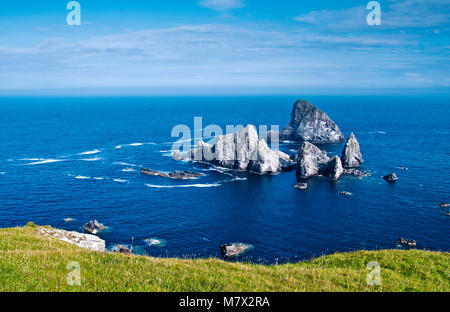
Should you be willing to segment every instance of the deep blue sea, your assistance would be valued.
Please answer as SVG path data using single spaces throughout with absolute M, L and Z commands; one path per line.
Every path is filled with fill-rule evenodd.
M 0 98 L 0 227 L 23 226 L 28 221 L 64 229 L 82 231 L 82 225 L 95 218 L 110 228 L 101 235 L 110 247 L 116 243 L 130 244 L 132 236 L 140 251 L 152 256 L 173 257 L 199 257 L 220 256 L 219 246 L 224 243 L 245 242 L 255 247 L 241 259 L 261 263 L 278 263 L 300 260 L 340 251 L 400 248 L 396 242 L 399 237 L 416 240 L 420 249 L 450 251 L 450 217 L 437 204 L 450 201 L 450 102 L 447 96 L 284 96 L 258 97 L 245 96 L 241 97 L 180 97 L 18 98 Z M 295 172 L 269 176 L 213 171 L 199 165 L 174 161 L 170 156 L 172 127 L 184 123 L 192 128 L 195 115 L 203 117 L 203 125 L 216 124 L 223 126 L 230 124 L 278 125 L 282 128 L 289 122 L 292 105 L 299 98 L 305 98 L 329 114 L 346 135 L 353 131 L 360 143 L 365 161 L 363 169 L 372 171 L 372 176 L 364 178 L 345 177 L 336 183 L 324 178 L 312 178 L 309 190 L 301 191 L 292 188 L 296 182 Z M 142 176 L 139 172 L 141 166 L 162 171 L 181 169 L 200 171 L 207 175 L 195 181 L 172 181 L 158 177 Z M 145 238 L 159 238 L 167 241 L 164 247 L 146 246 Z M 396 184 L 388 184 L 380 177 L 394 171 L 400 176 Z M 330 152 L 341 153 L 342 145 L 320 146 Z M 297 149 L 298 145 L 282 144 L 281 148 L 291 154 Z M 353 196 L 341 196 L 340 191 L 352 192 Z M 64 218 L 74 218 L 73 222 L 65 223 Z M 398 166 L 407 166 L 409 171 L 400 170 Z

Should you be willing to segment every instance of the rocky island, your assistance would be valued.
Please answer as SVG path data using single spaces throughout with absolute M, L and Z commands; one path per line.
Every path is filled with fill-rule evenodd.
M 305 141 L 317 144 L 331 144 L 343 142 L 345 138 L 338 125 L 324 112 L 305 100 L 298 100 L 294 105 L 291 115 L 291 120 L 289 123 L 279 135 L 279 140 L 285 140 L 302 142 Z M 268 136 L 268 139 L 273 139 L 275 133 L 271 132 Z
M 217 141 L 214 145 L 208 144 L 202 141 L 198 142 L 197 148 L 191 151 L 188 159 L 194 161 L 206 163 L 239 171 L 245 171 L 260 174 L 277 174 L 284 170 L 290 170 L 295 168 L 295 163 L 289 155 L 280 151 L 276 151 L 269 148 L 265 140 L 259 140 L 258 133 L 254 125 L 248 125 L 241 131 L 224 135 L 218 137 Z

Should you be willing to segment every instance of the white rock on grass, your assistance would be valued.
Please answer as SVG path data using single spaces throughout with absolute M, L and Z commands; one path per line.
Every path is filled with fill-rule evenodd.
M 80 233 L 72 231 L 71 232 L 63 230 L 56 229 L 50 228 L 41 228 L 40 231 L 43 236 L 58 239 L 65 242 L 87 249 L 95 251 L 99 251 L 103 252 L 106 251 L 106 246 L 105 241 L 94 235 Z

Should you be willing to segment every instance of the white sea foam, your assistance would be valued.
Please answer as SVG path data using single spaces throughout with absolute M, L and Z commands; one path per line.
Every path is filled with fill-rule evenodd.
M 134 172 L 135 170 L 131 168 L 126 168 L 121 170 L 123 172 Z
M 94 177 L 94 180 L 103 180 L 106 178 L 100 177 Z
M 137 143 L 124 144 L 118 145 L 114 148 L 119 149 L 120 149 L 124 147 L 136 147 L 146 145 L 156 145 L 156 143 L 152 142 L 145 143 L 135 142 Z
M 117 165 L 118 165 L 130 167 L 140 167 L 142 166 L 137 165 L 124 162 L 115 162 L 112 164 Z
M 90 179 L 90 177 L 84 176 L 75 176 L 75 179 Z
M 29 166 L 32 165 L 36 165 L 52 163 L 61 162 L 66 160 L 60 159 L 36 159 L 37 161 L 30 163 L 26 164 L 24 164 Z
M 218 183 L 213 183 L 211 184 L 199 184 L 181 185 L 162 185 L 144 184 L 148 187 L 153 188 L 189 188 L 193 187 L 198 188 L 205 188 L 218 187 L 222 185 Z
M 88 151 L 81 153 L 77 154 L 81 156 L 84 155 L 91 155 L 96 154 L 101 152 L 100 150 L 96 149 L 94 150 Z
M 128 182 L 128 180 L 120 179 L 113 179 L 114 182 L 123 183 L 124 183 Z
M 94 157 L 95 158 L 80 159 L 83 161 L 92 162 L 102 160 L 102 158 L 98 157 Z
M 0 172 L 0 175 L 5 175 L 7 173 L 5 172 Z

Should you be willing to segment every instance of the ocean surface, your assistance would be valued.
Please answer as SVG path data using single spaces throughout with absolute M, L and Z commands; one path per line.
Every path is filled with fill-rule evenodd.
M 302 260 L 339 251 L 367 250 L 397 248 L 398 237 L 416 240 L 419 249 L 450 251 L 450 218 L 438 204 L 450 201 L 450 100 L 443 96 L 286 96 L 258 97 L 122 97 L 108 98 L 20 97 L 0 98 L 0 227 L 24 226 L 28 221 L 64 229 L 82 231 L 82 225 L 95 218 L 109 227 L 101 236 L 110 248 L 117 243 L 130 244 L 134 237 L 135 250 L 152 256 L 197 258 L 220 257 L 220 244 L 242 242 L 255 247 L 240 259 L 260 263 L 279 263 Z M 365 161 L 362 169 L 372 171 L 372 176 L 363 178 L 344 177 L 336 183 L 324 178 L 311 178 L 309 190 L 301 191 L 292 188 L 296 182 L 295 172 L 271 176 L 236 173 L 184 162 L 176 162 L 170 156 L 171 143 L 179 139 L 171 137 L 171 129 L 178 124 L 186 124 L 193 130 L 194 117 L 203 116 L 203 128 L 209 124 L 226 125 L 278 125 L 282 128 L 288 123 L 293 104 L 299 98 L 304 98 L 323 110 L 340 126 L 345 135 L 354 132 L 360 143 Z M 161 171 L 190 170 L 202 172 L 207 176 L 191 181 L 173 181 L 158 177 L 143 176 L 139 173 L 141 166 Z M 394 171 L 400 176 L 397 183 L 389 184 L 380 177 Z M 148 238 L 162 238 L 166 243 L 163 247 L 149 246 L 144 242 Z M 300 146 L 283 142 L 280 148 L 292 155 Z M 344 144 L 321 146 L 329 152 L 340 154 Z M 340 196 L 339 191 L 352 192 L 353 196 Z M 64 218 L 74 218 L 73 222 L 65 223 Z

